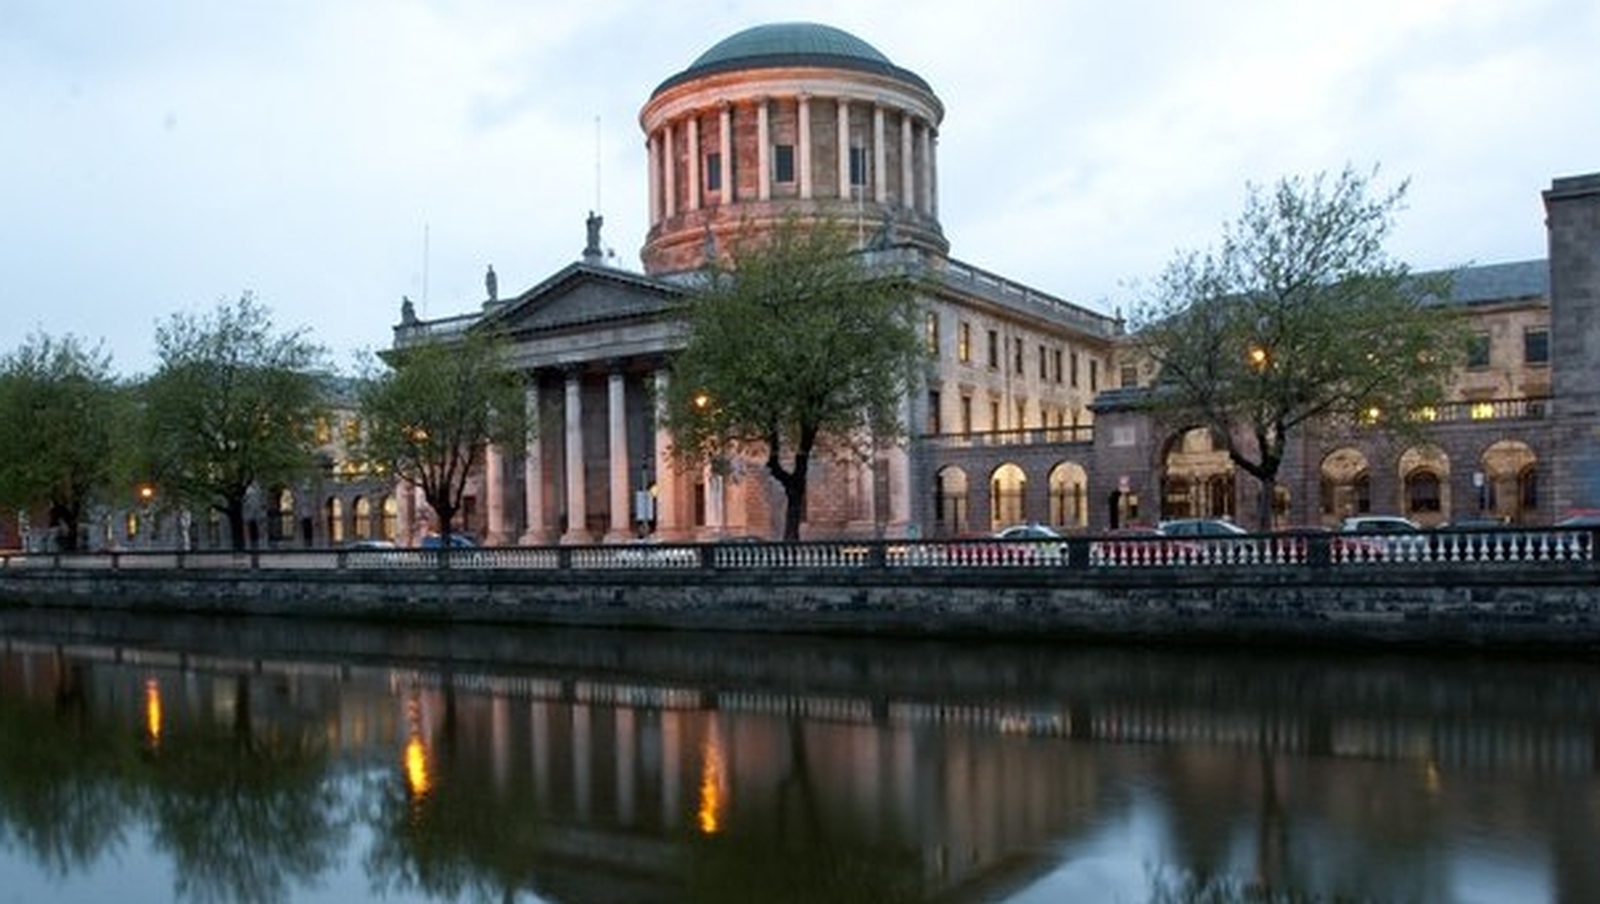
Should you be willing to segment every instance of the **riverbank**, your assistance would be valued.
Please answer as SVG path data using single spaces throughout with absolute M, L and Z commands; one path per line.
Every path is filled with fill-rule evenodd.
M 452 623 L 934 637 L 1055 637 L 1127 641 L 1244 642 L 1546 648 L 1600 646 L 1600 568 L 1592 558 L 1537 556 L 1506 558 L 1418 557 L 1408 561 L 1333 561 L 1325 556 L 1257 554 L 1245 546 L 1202 560 L 1095 561 L 1090 550 L 1067 549 L 1058 557 L 991 556 L 954 562 L 910 555 L 905 545 L 803 544 L 751 551 L 732 545 L 635 550 L 483 550 L 466 557 L 361 558 L 346 554 L 296 553 L 123 559 L 113 563 L 91 557 L 7 563 L 0 570 L 0 603 L 11 607 Z

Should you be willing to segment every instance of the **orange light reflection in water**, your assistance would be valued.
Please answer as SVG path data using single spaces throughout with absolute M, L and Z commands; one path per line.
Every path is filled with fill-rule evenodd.
M 155 679 L 147 679 L 145 686 L 145 713 L 147 737 L 152 746 L 159 746 L 163 725 L 163 715 L 159 684 Z
M 708 835 L 716 834 L 721 828 L 727 804 L 726 795 L 726 764 L 718 725 L 714 717 L 708 727 L 702 750 L 702 772 L 699 793 L 698 823 L 702 833 Z
M 403 753 L 403 766 L 408 787 L 413 797 L 425 797 L 431 789 L 431 780 L 427 752 L 422 736 L 422 718 L 420 701 L 414 694 L 406 701 L 407 741 Z

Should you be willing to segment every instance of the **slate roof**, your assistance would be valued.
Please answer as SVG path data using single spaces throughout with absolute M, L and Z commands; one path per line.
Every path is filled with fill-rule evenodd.
M 1531 298 L 1548 298 L 1550 291 L 1549 268 L 1547 259 L 1536 259 L 1521 261 L 1468 267 L 1456 272 L 1451 301 L 1470 305 Z

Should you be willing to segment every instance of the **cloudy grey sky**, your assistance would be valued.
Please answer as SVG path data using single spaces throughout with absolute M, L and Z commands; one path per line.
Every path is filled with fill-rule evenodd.
M 645 150 L 636 115 L 653 88 L 724 36 L 765 21 L 815 20 L 847 29 L 927 80 L 948 108 L 940 143 L 941 219 L 956 258 L 1106 312 L 1128 303 L 1130 282 L 1150 279 L 1178 249 L 1205 246 L 1240 208 L 1246 182 L 1378 163 L 1387 183 L 1410 177 L 1413 188 L 1390 250 L 1419 269 L 1540 257 L 1546 252 L 1539 193 L 1553 177 L 1600 170 L 1600 5 L 1590 0 L 1134 0 L 1113 4 L 1075 0 L 784 0 L 456 0 L 277 0 L 267 3 L 6 0 L 0 21 L 0 353 L 35 331 L 102 339 L 125 374 L 152 368 L 154 324 L 177 311 L 200 312 L 249 290 L 272 309 L 280 327 L 306 327 L 347 368 L 355 350 L 385 346 L 405 294 L 429 317 L 469 311 L 482 297 L 483 269 L 492 262 L 504 297 L 535 283 L 580 255 L 587 211 L 599 208 L 618 264 L 636 270 L 646 219 Z

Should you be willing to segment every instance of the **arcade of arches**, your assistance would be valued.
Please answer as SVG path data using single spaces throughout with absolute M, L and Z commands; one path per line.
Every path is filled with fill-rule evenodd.
M 1161 447 L 1153 483 L 1159 494 L 1156 507 L 1143 507 L 1128 486 L 1096 486 L 1091 463 L 1063 459 L 1030 470 L 1016 461 L 1004 461 L 983 473 L 952 463 L 934 473 L 933 535 L 944 536 L 991 533 L 1011 524 L 1037 521 L 1067 533 L 1089 528 L 1091 504 L 1107 504 L 1105 524 L 1113 528 L 1179 518 L 1234 518 L 1253 509 L 1241 505 L 1241 491 L 1256 481 L 1234 468 L 1223 445 L 1205 428 L 1174 432 Z M 1273 507 L 1276 528 L 1301 523 L 1294 504 L 1297 490 L 1316 502 L 1303 520 L 1333 527 L 1346 517 L 1374 513 L 1399 513 L 1430 527 L 1461 519 L 1492 519 L 1511 524 L 1539 523 L 1539 457 L 1525 441 L 1503 438 L 1486 444 L 1466 465 L 1457 464 L 1441 446 L 1423 442 L 1403 448 L 1382 462 L 1374 451 L 1347 444 L 1326 453 L 1304 480 L 1281 474 Z M 1451 478 L 1460 477 L 1466 490 L 1456 487 Z

